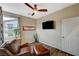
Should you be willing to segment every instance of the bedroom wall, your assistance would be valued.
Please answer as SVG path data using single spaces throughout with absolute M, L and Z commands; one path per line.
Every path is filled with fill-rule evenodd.
M 34 35 L 36 32 L 36 30 L 32 31 L 23 31 L 23 26 L 36 26 L 36 21 L 37 20 L 33 19 L 27 17 L 21 16 L 20 16 L 19 20 L 20 19 L 19 23 L 20 23 L 21 34 L 22 44 L 27 43 L 25 42 L 31 43 L 35 41 L 34 36 Z
M 44 17 L 39 18 L 37 21 L 37 32 L 40 43 L 41 42 L 56 48 L 61 49 L 61 42 L 62 44 L 61 38 L 62 40 L 61 31 L 61 21 L 64 19 L 73 17 L 78 16 L 79 16 L 79 4 L 74 4 L 76 5 L 73 5 L 69 7 L 63 9 L 53 13 Z M 56 29 L 47 30 L 43 30 L 42 27 L 42 22 L 48 21 L 49 20 L 54 20 L 56 23 Z

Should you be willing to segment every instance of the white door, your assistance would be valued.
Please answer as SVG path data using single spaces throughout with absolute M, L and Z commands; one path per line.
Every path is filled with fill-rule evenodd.
M 79 17 L 72 17 L 74 18 L 70 18 L 62 20 L 62 50 L 71 54 L 75 55 L 79 55 Z

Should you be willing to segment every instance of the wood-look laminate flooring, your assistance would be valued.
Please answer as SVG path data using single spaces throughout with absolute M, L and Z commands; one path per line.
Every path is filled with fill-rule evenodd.
M 73 56 L 70 54 L 65 52 L 55 48 L 51 48 L 50 52 L 51 50 L 50 54 L 51 52 L 51 56 Z
M 32 46 L 38 44 L 43 44 L 46 48 L 50 49 L 50 52 L 51 56 L 74 56 L 70 54 L 60 50 L 55 48 L 42 43 L 33 43 L 31 44 Z

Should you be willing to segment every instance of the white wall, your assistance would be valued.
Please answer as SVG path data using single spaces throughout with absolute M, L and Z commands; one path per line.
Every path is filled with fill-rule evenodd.
M 38 20 L 37 23 L 37 32 L 40 43 L 41 42 L 53 47 L 61 49 L 59 48 L 61 48 L 60 43 L 61 45 L 60 32 L 61 27 L 60 29 L 60 27 L 61 23 L 60 25 L 61 21 L 57 20 L 55 20 L 50 16 L 47 18 L 48 17 Z M 49 20 L 53 20 L 55 21 L 56 29 L 52 29 L 48 30 L 42 29 L 42 22 L 48 21 Z
M 26 17 L 21 16 L 20 19 L 19 23 L 20 21 L 21 34 L 22 44 L 27 43 L 31 43 L 35 41 L 34 36 L 34 35 L 36 32 L 36 30 L 32 31 L 23 31 L 23 26 L 35 26 L 36 28 L 36 21 L 37 20 Z

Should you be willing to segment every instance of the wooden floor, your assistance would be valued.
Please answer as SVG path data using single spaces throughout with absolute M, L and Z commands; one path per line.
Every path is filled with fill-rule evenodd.
M 43 44 L 46 48 L 50 49 L 50 52 L 51 56 L 74 56 L 70 54 L 60 50 L 49 46 L 42 43 L 41 44 Z M 40 44 L 41 43 L 32 43 L 32 45 Z
M 63 51 L 59 50 L 55 48 L 51 48 L 51 56 L 72 56 L 72 55 Z

